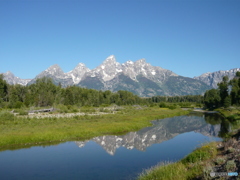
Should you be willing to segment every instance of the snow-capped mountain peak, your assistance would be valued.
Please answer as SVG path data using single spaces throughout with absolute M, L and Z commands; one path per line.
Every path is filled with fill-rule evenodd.
M 108 81 L 114 78 L 118 73 L 123 71 L 122 69 L 122 65 L 116 61 L 115 57 L 116 56 L 112 55 L 108 57 L 103 61 L 103 63 L 96 68 L 91 71 L 91 77 L 93 77 L 97 76 L 105 82 L 106 81 Z
M 26 86 L 25 85 L 32 79 L 21 79 L 13 74 L 11 71 L 7 71 L 6 73 L 3 73 L 4 79 L 10 84 L 18 84 Z
M 86 64 L 80 63 L 74 68 L 74 69 L 67 73 L 65 74 L 68 76 L 72 78 L 74 84 L 78 84 L 86 73 L 90 71 L 91 70 L 84 65 Z
M 4 76 L 13 77 L 14 77 L 14 74 L 10 71 L 6 71 L 8 72 L 4 73 Z M 16 76 L 15 75 L 15 77 L 16 77 Z
M 74 68 L 81 67 L 86 67 L 84 63 L 80 63 Z
M 224 71 L 220 71 L 212 72 L 213 73 L 209 72 L 205 73 L 197 77 L 195 77 L 193 78 L 201 81 L 207 84 L 208 85 L 212 86 L 213 88 L 217 88 L 218 86 L 217 84 L 222 81 L 223 76 L 228 76 L 230 80 L 234 78 L 236 74 L 237 71 L 240 71 L 240 68 L 236 68 L 232 69 Z
M 144 59 L 140 59 L 135 62 L 135 64 L 145 64 L 146 62 L 147 61 L 143 58 Z
M 204 76 L 198 80 L 193 79 L 179 76 L 171 71 L 157 66 L 153 66 L 144 59 L 140 59 L 134 62 L 129 60 L 122 64 L 116 61 L 115 56 L 111 55 L 106 58 L 99 66 L 91 70 L 84 65 L 86 64 L 80 63 L 72 70 L 66 73 L 56 64 L 43 71 L 34 78 L 34 79 L 29 82 L 16 77 L 10 72 L 5 73 L 4 79 L 11 84 L 21 84 L 23 85 L 35 83 L 37 78 L 41 78 L 45 76 L 51 78 L 55 84 L 61 84 L 62 87 L 65 87 L 73 85 L 101 90 L 112 90 L 110 91 L 127 90 L 133 92 L 141 96 L 166 95 L 173 95 L 200 94 L 204 92 L 205 90 L 211 87 L 203 83 L 206 77 L 208 80 L 210 73 L 201 76 Z M 220 77 L 220 74 L 229 75 L 231 74 L 233 76 L 236 71 L 239 71 L 239 68 L 231 70 L 217 73 Z M 222 80 L 218 78 L 215 82 L 216 83 Z M 212 85 L 213 83 L 208 85 Z
M 8 75 L 12 75 L 14 74 L 10 71 L 8 71 L 4 74 Z
M 90 69 L 86 67 L 84 63 L 80 63 L 71 71 L 69 72 L 74 72 L 72 71 L 77 72 L 84 70 L 90 71 Z
M 135 64 L 134 63 L 133 61 L 129 60 L 126 62 L 126 64 L 131 65 Z M 124 62 L 124 64 L 125 64 L 125 63 Z
M 116 62 L 116 59 L 114 55 L 111 55 L 109 56 L 105 59 L 103 63 L 111 61 L 109 62 Z
M 49 67 L 49 68 L 44 71 L 45 72 L 49 74 L 57 76 L 61 76 L 65 74 L 64 73 L 62 69 L 61 69 L 59 65 L 55 64 Z

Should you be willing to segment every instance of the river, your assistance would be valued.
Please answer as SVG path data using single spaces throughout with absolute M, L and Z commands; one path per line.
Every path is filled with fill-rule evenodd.
M 221 141 L 220 135 L 222 135 L 227 128 L 222 127 L 221 118 L 215 114 L 192 113 L 193 114 L 153 121 L 153 126 L 141 129 L 140 131 L 128 133 L 124 135 L 111 135 L 98 137 L 85 141 L 71 141 L 55 145 L 43 146 L 37 146 L 13 150 L 0 151 L 0 180 L 18 180 L 22 179 L 26 180 L 67 179 L 96 180 L 129 180 L 134 179 L 145 169 L 162 162 L 174 162 L 180 160 L 196 148 L 204 143 L 212 141 Z

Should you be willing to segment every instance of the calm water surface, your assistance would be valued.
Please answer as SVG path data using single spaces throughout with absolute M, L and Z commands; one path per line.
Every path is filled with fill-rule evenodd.
M 107 180 L 136 179 L 137 175 L 145 169 L 155 165 L 163 161 L 176 161 L 182 158 L 191 152 L 197 147 L 206 142 L 213 141 L 220 141 L 218 134 L 224 133 L 221 124 L 221 119 L 214 115 L 193 114 L 185 116 L 181 116 L 154 121 L 152 127 L 145 128 L 137 132 L 131 132 L 125 135 L 117 136 L 108 136 L 96 137 L 88 141 L 67 142 L 57 145 L 32 147 L 27 149 L 9 150 L 0 152 L 0 180 L 10 180 L 27 179 L 31 180 L 46 179 L 72 179 L 95 180 L 102 179 Z

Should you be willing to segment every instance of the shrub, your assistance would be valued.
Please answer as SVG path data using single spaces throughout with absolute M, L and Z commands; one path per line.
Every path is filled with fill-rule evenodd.
M 68 113 L 68 107 L 62 104 L 60 104 L 56 107 L 58 108 L 60 113 Z
M 178 104 L 182 107 L 180 108 L 191 108 L 191 106 L 192 108 L 191 103 L 187 102 L 182 102 Z
M 211 178 L 210 173 L 214 171 L 212 166 L 209 164 L 207 164 L 203 169 L 203 176 L 205 180 L 212 179 L 212 176 Z
M 173 105 L 168 106 L 168 108 L 172 110 L 173 110 L 177 108 L 177 106 Z
M 227 151 L 228 153 L 232 153 L 236 150 L 232 147 L 229 147 Z
M 18 101 L 14 104 L 14 108 L 20 109 L 23 105 L 23 103 L 19 101 Z
M 166 103 L 162 102 L 159 104 L 160 109 L 161 108 L 166 108 L 167 107 Z
M 202 107 L 202 104 L 196 104 L 196 107 Z
M 215 164 L 218 165 L 223 164 L 225 162 L 225 158 L 223 157 L 219 157 L 215 160 Z
M 101 107 L 109 107 L 111 105 L 107 104 L 101 104 Z
M 72 111 L 74 113 L 78 112 L 79 110 L 77 108 L 73 108 Z
M 88 107 L 86 108 L 87 107 L 82 107 L 81 110 L 81 112 L 88 113 L 93 113 L 97 111 L 93 108 Z
M 234 160 L 230 160 L 226 163 L 225 167 L 227 171 L 234 171 L 236 167 L 236 162 L 235 164 Z
M 72 106 L 70 105 L 66 105 L 66 106 L 68 110 L 72 109 Z
M 227 117 L 227 119 L 231 121 L 232 122 L 233 122 L 240 119 L 240 118 L 239 114 L 234 114 Z
M 1 111 L 0 114 L 0 119 L 1 121 L 8 120 L 14 120 L 14 114 L 11 113 L 7 111 Z
M 20 110 L 19 113 L 19 115 L 28 115 L 28 112 L 24 111 L 25 110 Z

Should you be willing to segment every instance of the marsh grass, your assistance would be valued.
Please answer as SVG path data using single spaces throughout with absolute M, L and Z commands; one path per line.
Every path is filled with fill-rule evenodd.
M 205 172 L 205 177 L 208 178 L 209 172 L 213 166 L 209 165 L 208 160 L 213 158 L 216 157 L 217 153 L 216 147 L 216 143 L 213 142 L 208 144 L 202 146 L 202 147 L 198 148 L 183 159 L 177 162 L 173 163 L 163 163 L 161 164 L 146 170 L 142 173 L 139 175 L 138 180 L 176 180 L 174 179 L 181 180 L 192 179 L 200 175 L 204 172 Z
M 172 180 L 176 179 L 181 180 L 185 180 L 186 178 L 186 174 L 187 170 L 185 166 L 185 165 L 180 162 L 174 163 L 165 162 L 146 170 L 140 175 L 138 179 L 141 180 L 162 180 L 160 179 L 169 180 L 167 179 Z
M 126 133 L 132 131 L 136 131 L 144 127 L 153 125 L 149 122 L 152 120 L 159 119 L 181 115 L 187 114 L 189 112 L 178 109 L 173 110 L 156 108 L 144 108 L 140 110 L 137 110 L 131 107 L 126 107 L 115 114 L 98 115 L 94 116 L 93 115 L 77 116 L 72 117 L 68 118 L 50 118 L 52 117 L 44 118 L 31 118 L 18 116 L 14 116 L 8 112 L 0 112 L 0 147 L 18 145 L 33 144 L 43 142 L 58 141 L 62 141 L 78 139 L 88 139 L 93 137 L 98 136 L 109 134 L 119 134 Z M 88 112 L 93 112 L 91 108 Z
M 217 151 L 215 147 L 210 143 L 206 145 L 204 145 L 200 148 L 197 149 L 183 159 L 181 161 L 185 164 L 200 162 L 214 157 L 217 155 Z
M 0 113 L 0 122 L 9 121 L 15 120 L 14 119 L 14 115 L 8 111 L 4 110 L 3 109 Z

